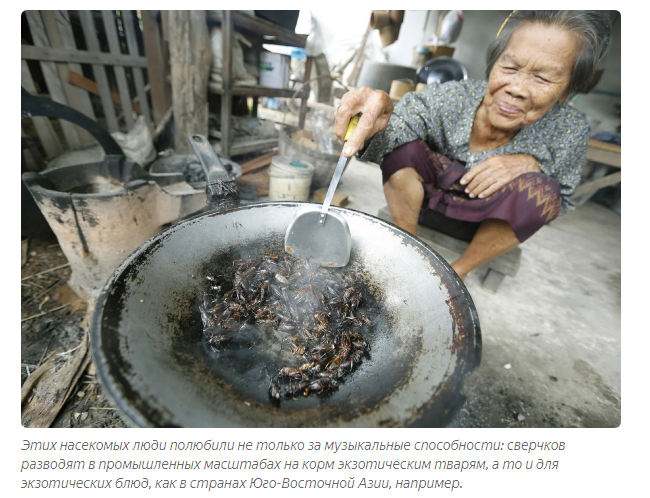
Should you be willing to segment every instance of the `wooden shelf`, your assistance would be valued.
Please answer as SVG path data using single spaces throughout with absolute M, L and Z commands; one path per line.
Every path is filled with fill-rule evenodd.
M 223 85 L 208 84 L 209 91 L 221 95 L 221 126 L 222 134 L 219 144 L 219 150 L 221 155 L 226 158 L 236 155 L 257 151 L 272 147 L 277 145 L 277 140 L 260 140 L 253 142 L 233 141 L 231 125 L 232 109 L 232 96 L 252 96 L 254 101 L 253 116 L 256 116 L 258 100 L 259 96 L 280 97 L 291 98 L 296 90 L 278 89 L 256 85 L 251 87 L 233 86 L 232 69 L 232 48 L 235 30 L 244 33 L 256 46 L 266 43 L 300 47 L 305 48 L 306 38 L 280 26 L 256 17 L 236 11 L 228 10 L 222 11 L 207 11 L 208 23 L 213 23 L 217 22 L 221 24 L 223 57 L 222 72 Z M 299 125 L 303 129 L 306 114 L 307 100 L 310 91 L 306 82 L 304 87 L 296 96 L 301 98 Z M 305 63 L 304 82 L 309 81 L 312 63 L 312 58 L 308 56 Z
M 278 146 L 278 137 L 273 138 L 268 138 L 256 140 L 234 141 L 230 148 L 230 157 L 273 148 Z M 220 140 L 210 140 L 211 143 L 216 153 L 220 155 L 222 154 Z
M 290 30 L 283 27 L 260 18 L 236 11 L 231 11 L 232 20 L 235 27 L 242 31 L 244 31 L 255 37 L 262 37 L 264 43 L 271 44 L 305 48 L 306 42 L 306 36 L 297 34 Z M 213 11 L 207 10 L 207 19 L 209 23 L 221 23 L 221 11 Z
M 254 86 L 236 86 L 232 88 L 232 95 L 237 96 L 244 96 L 259 97 L 263 96 L 270 97 L 275 97 L 290 98 L 294 95 L 295 91 L 294 89 L 281 89 L 256 85 Z M 210 82 L 208 86 L 211 93 L 219 94 L 223 94 L 223 88 L 216 83 Z M 301 99 L 305 97 L 305 93 L 301 91 L 296 94 L 296 99 Z

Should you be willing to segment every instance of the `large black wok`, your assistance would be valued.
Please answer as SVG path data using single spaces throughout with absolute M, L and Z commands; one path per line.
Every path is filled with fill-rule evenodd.
M 332 207 L 348 221 L 353 240 L 350 268 L 356 270 L 364 282 L 364 310 L 375 323 L 366 335 L 372 346 L 371 355 L 341 383 L 337 391 L 275 403 L 268 397 L 269 373 L 283 364 L 274 365 L 274 357 L 283 355 L 283 344 L 275 337 L 246 338 L 231 355 L 220 357 L 204 344 L 198 304 L 209 274 L 231 275 L 234 259 L 256 257 L 265 252 L 284 253 L 283 243 L 286 227 L 302 203 L 265 203 L 246 206 L 218 214 L 207 213 L 175 225 L 150 240 L 128 257 L 111 277 L 97 303 L 91 329 L 93 356 L 104 389 L 134 423 L 139 426 L 240 427 L 308 426 L 313 427 L 444 426 L 459 404 L 462 378 L 479 364 L 481 343 L 478 317 L 466 287 L 444 260 L 417 239 L 387 222 L 353 210 Z

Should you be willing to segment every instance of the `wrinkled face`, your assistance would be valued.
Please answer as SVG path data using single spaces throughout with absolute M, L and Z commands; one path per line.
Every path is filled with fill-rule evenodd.
M 533 23 L 527 23 L 521 25 L 512 35 L 506 48 L 494 65 L 488 81 L 488 87 L 483 103 L 487 111 L 487 116 L 491 126 L 504 131 L 515 131 L 534 122 L 539 119 L 558 102 L 563 102 L 567 96 L 566 90 L 570 81 L 572 67 L 579 48 L 579 43 L 576 36 L 564 28 Z

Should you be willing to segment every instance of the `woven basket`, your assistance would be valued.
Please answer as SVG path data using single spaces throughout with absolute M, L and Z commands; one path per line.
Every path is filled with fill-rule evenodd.
M 292 139 L 291 134 L 300 129 L 296 127 L 284 126 L 280 132 L 279 141 L 279 154 L 286 156 L 294 156 L 314 165 L 315 169 L 311 187 L 312 191 L 329 186 L 337 163 L 340 156 L 340 148 L 336 154 L 328 154 L 322 153 L 317 150 L 313 150 L 298 143 Z

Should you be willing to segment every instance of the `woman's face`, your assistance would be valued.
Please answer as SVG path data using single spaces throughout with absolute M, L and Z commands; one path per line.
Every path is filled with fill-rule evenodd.
M 533 23 L 524 23 L 512 35 L 506 48 L 494 65 L 489 78 L 487 91 L 483 101 L 490 124 L 495 128 L 506 131 L 516 131 L 538 120 L 558 102 L 563 102 L 567 95 L 566 91 L 570 80 L 572 67 L 579 48 L 578 40 L 571 32 L 563 28 Z

